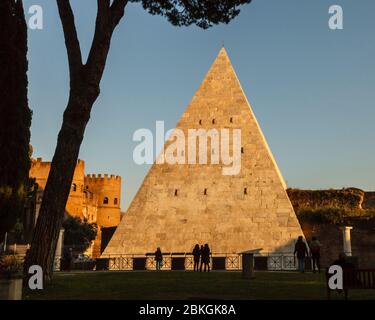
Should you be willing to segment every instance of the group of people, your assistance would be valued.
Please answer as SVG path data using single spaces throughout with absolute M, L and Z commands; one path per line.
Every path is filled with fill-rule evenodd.
M 299 236 L 297 241 L 295 245 L 294 255 L 297 256 L 298 262 L 298 270 L 302 273 L 306 272 L 305 271 L 305 260 L 309 255 L 308 249 L 306 244 L 303 240 L 303 236 Z M 313 273 L 317 271 L 320 273 L 320 258 L 321 244 L 317 238 L 312 236 L 312 240 L 310 244 L 310 253 L 311 253 Z
M 202 245 L 196 244 L 192 252 L 193 257 L 194 261 L 194 272 L 210 271 L 210 257 L 211 253 L 208 244 Z M 305 260 L 309 255 L 308 246 L 304 241 L 302 236 L 299 236 L 297 241 L 295 245 L 294 254 L 298 260 L 298 271 L 304 274 L 305 270 Z M 312 268 L 314 273 L 318 271 L 320 273 L 321 269 L 320 265 L 321 249 L 322 245 L 316 237 L 312 237 L 312 241 L 309 245 L 310 249 L 310 253 L 312 261 Z M 159 246 L 155 252 L 156 270 L 160 270 L 163 265 L 163 256 Z
M 209 272 L 210 270 L 210 257 L 211 253 L 208 244 L 207 244 L 200 246 L 197 243 L 194 248 L 192 253 L 194 260 L 194 271 L 197 272 L 199 271 L 202 272 L 202 268 L 204 272 Z
M 210 249 L 208 244 L 207 244 L 200 246 L 197 243 L 194 248 L 192 253 L 194 261 L 194 271 L 198 272 L 199 271 L 209 272 L 210 270 L 210 256 L 211 254 Z M 160 271 L 163 265 L 163 256 L 160 248 L 159 246 L 155 252 L 156 271 Z

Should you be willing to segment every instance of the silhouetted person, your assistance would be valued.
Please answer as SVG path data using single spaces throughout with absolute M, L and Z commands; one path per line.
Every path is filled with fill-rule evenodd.
M 69 250 L 65 250 L 65 251 L 63 259 L 64 265 L 64 269 L 67 271 L 71 271 L 72 266 L 73 262 L 73 252 L 72 248 L 67 249 Z
M 201 251 L 199 245 L 200 244 L 196 244 L 193 250 L 192 255 L 193 253 L 194 263 L 194 271 L 199 271 L 199 266 Z
M 313 273 L 315 273 L 317 269 L 320 274 L 320 258 L 321 244 L 316 237 L 312 237 L 312 241 L 310 245 L 310 250 L 312 259 Z
M 162 266 L 163 258 L 162 253 L 160 248 L 159 246 L 155 252 L 156 269 L 157 271 L 161 271 L 160 270 Z
M 307 246 L 306 245 L 304 241 L 302 236 L 299 236 L 297 241 L 295 245 L 294 255 L 297 255 L 298 263 L 298 270 L 302 273 L 306 272 L 305 271 L 305 259 L 308 254 Z
M 210 250 L 208 244 L 205 244 L 204 249 L 203 247 L 203 252 L 202 256 L 204 267 L 204 272 L 206 272 L 206 269 L 209 273 L 210 269 Z
M 353 280 L 359 282 L 360 284 L 360 279 L 353 279 L 353 272 L 355 269 L 355 265 L 347 261 L 347 257 L 345 253 L 344 254 L 343 252 L 339 254 L 339 258 L 332 263 L 332 265 L 338 265 L 342 267 L 343 273 L 343 284 L 345 288 L 345 284 L 349 279 L 349 282 L 353 283 Z M 348 290 L 344 288 L 345 299 L 349 298 L 348 297 Z M 339 293 L 343 292 L 341 291 L 343 290 L 338 290 Z
M 201 245 L 200 250 L 200 272 L 202 272 L 202 270 L 204 262 L 203 263 L 204 259 L 203 257 L 204 253 L 204 247 L 205 246 Z
M 344 254 L 343 252 L 339 254 L 339 258 L 332 263 L 332 265 L 337 265 L 341 266 L 344 272 L 346 271 L 344 270 L 351 270 L 355 269 L 355 266 L 351 263 L 347 261 L 347 257 L 345 253 Z

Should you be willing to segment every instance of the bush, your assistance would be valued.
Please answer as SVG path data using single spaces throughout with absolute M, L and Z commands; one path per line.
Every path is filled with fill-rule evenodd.
M 63 223 L 63 228 L 65 229 L 64 238 L 64 245 L 67 246 L 75 247 L 75 248 L 79 247 L 81 252 L 84 252 L 90 245 L 92 241 L 96 238 L 97 232 L 97 225 L 88 223 L 85 219 L 83 222 L 80 218 L 68 216 L 65 219 Z
M 22 269 L 22 265 L 15 256 L 0 256 L 0 277 L 11 278 L 16 276 L 21 275 Z
M 345 188 L 347 189 L 334 190 L 336 189 L 322 190 L 309 190 L 291 189 L 287 189 L 288 195 L 295 209 L 299 209 L 306 208 L 304 209 L 336 208 L 338 209 L 345 208 L 349 210 L 353 210 L 360 209 L 360 205 L 362 202 L 365 194 L 362 190 L 354 188 Z

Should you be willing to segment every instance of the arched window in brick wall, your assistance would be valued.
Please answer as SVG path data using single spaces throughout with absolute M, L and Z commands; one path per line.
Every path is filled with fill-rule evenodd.
M 72 191 L 75 192 L 77 191 L 77 186 L 74 182 L 72 185 Z
M 114 205 L 117 205 L 118 203 L 118 199 L 116 198 L 114 198 Z
M 108 197 L 104 197 L 103 204 L 108 204 L 109 202 L 109 201 Z

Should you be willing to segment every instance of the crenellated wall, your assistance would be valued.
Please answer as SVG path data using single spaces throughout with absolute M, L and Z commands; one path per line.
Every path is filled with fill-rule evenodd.
M 110 227 L 117 226 L 120 221 L 120 212 L 121 190 L 121 177 L 113 175 L 102 174 L 94 175 L 88 174 L 85 178 L 85 182 L 86 190 L 93 193 L 97 195 L 97 209 L 98 207 L 97 216 L 97 224 L 102 227 Z
M 101 229 L 109 227 L 117 227 L 120 222 L 121 211 L 120 207 L 121 193 L 121 177 L 119 176 L 104 174 L 105 175 L 99 174 L 98 175 L 92 174 L 88 174 L 85 178 L 85 187 L 87 192 L 95 194 L 97 198 L 97 213 L 96 222 L 98 226 L 98 233 L 92 248 L 92 257 L 98 257 L 101 253 Z

